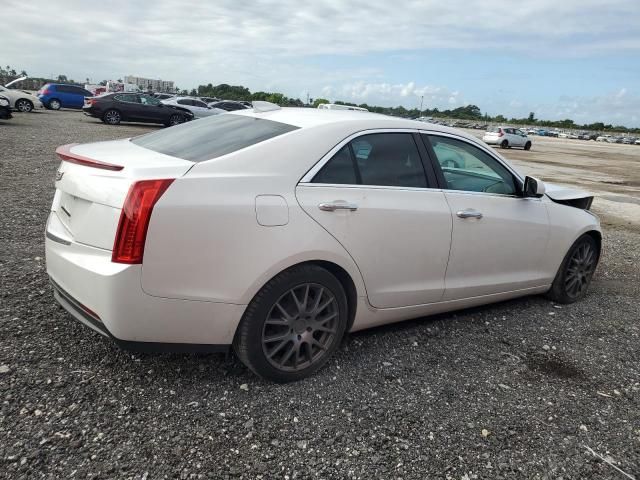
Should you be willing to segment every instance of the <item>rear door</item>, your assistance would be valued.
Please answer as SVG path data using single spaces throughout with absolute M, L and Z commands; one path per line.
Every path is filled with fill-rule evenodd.
M 423 137 L 434 161 L 434 166 L 452 213 L 453 227 L 450 257 L 446 275 L 444 300 L 454 300 L 536 287 L 544 285 L 548 276 L 542 269 L 544 253 L 549 236 L 549 223 L 546 207 L 540 198 L 523 198 L 519 179 L 510 169 L 488 151 L 462 138 L 444 134 L 431 134 Z M 448 161 L 453 157 L 456 161 L 455 165 Z
M 305 176 L 296 189 L 296 196 L 303 209 L 342 244 L 355 261 L 363 276 L 370 304 L 378 308 L 398 307 L 423 304 L 440 301 L 444 291 L 444 279 L 449 253 L 452 224 L 451 213 L 442 191 L 435 186 L 435 177 L 431 165 L 423 163 L 424 150 L 415 132 L 384 130 L 358 134 L 336 147 L 313 169 Z
M 120 93 L 114 96 L 114 108 L 118 109 L 121 113 L 123 120 L 136 121 L 144 120 L 143 113 L 141 110 L 141 106 L 137 94 L 127 93 Z

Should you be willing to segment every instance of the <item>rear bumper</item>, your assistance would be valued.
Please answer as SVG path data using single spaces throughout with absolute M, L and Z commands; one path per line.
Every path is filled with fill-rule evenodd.
M 231 345 L 176 343 L 145 342 L 122 340 L 112 335 L 95 313 L 87 310 L 84 306 L 65 291 L 52 279 L 50 279 L 56 301 L 69 313 L 75 318 L 90 328 L 103 335 L 113 340 L 119 347 L 129 351 L 142 352 L 161 352 L 184 353 L 225 353 L 229 351 Z
M 492 145 L 496 145 L 500 143 L 505 138 L 499 137 L 483 137 L 482 140 L 486 143 Z
M 232 343 L 235 332 L 246 305 L 162 298 L 146 294 L 141 287 L 141 265 L 124 265 L 111 262 L 111 252 L 64 239 L 64 235 L 54 231 L 47 231 L 45 245 L 47 272 L 52 282 L 55 298 L 74 318 L 101 334 L 111 338 L 122 347 L 139 350 L 156 351 L 223 351 Z

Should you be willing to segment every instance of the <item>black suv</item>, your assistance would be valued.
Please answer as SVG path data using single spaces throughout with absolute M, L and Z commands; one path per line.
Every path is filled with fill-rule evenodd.
M 163 124 L 169 126 L 191 120 L 195 117 L 189 110 L 174 106 L 162 104 L 159 99 L 147 94 L 129 93 L 118 92 L 85 99 L 83 110 L 86 115 L 95 117 L 110 125 L 116 125 L 123 121 Z

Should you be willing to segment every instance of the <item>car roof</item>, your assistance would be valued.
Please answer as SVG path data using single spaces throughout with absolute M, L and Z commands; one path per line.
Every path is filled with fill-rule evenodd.
M 300 128 L 307 128 L 329 124 L 342 123 L 351 130 L 355 131 L 371 129 L 395 129 L 402 128 L 454 134 L 478 142 L 477 138 L 458 129 L 435 124 L 369 112 L 346 110 L 337 110 L 291 107 L 285 107 L 267 111 L 256 112 L 252 109 L 240 110 L 227 113 L 231 115 L 241 115 L 267 119 L 296 126 Z

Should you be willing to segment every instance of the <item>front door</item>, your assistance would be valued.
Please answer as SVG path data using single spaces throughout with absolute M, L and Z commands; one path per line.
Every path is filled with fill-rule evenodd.
M 549 276 L 542 269 L 544 253 L 549 236 L 548 210 L 539 198 L 523 198 L 520 182 L 510 170 L 497 159 L 482 149 L 463 139 L 448 136 L 430 135 L 424 138 L 437 162 L 435 162 L 453 218 L 453 228 L 450 258 L 446 275 L 444 300 L 454 300 L 541 286 L 547 283 L 544 279 Z
M 451 214 L 443 192 L 428 180 L 414 134 L 407 132 L 364 133 L 340 148 L 313 178 L 299 184 L 295 193 L 302 208 L 340 242 L 354 260 L 362 274 L 370 304 L 378 308 L 409 306 L 436 302 L 441 299 L 444 291 L 444 279 L 449 253 L 452 223 Z

